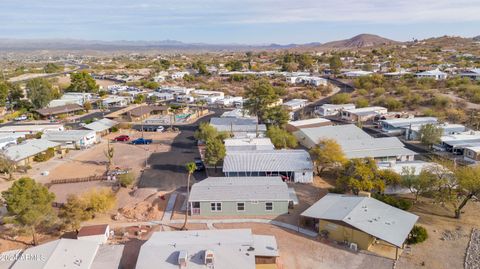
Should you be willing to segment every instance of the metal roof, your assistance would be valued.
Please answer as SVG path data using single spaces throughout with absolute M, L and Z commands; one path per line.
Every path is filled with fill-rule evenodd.
M 295 127 L 301 126 L 313 124 L 323 123 L 327 123 L 331 122 L 330 120 L 323 118 L 313 118 L 311 119 L 301 120 L 293 121 L 289 121 L 288 124 L 292 126 L 297 126 Z
M 95 131 L 91 130 L 67 130 L 63 131 L 55 132 L 50 132 L 43 134 L 42 138 L 51 141 L 77 141 L 82 139 L 90 135 L 95 135 Z
M 404 147 L 404 145 L 397 137 L 392 137 L 374 138 L 355 125 L 351 124 L 347 125 L 341 125 L 317 127 L 315 128 L 302 129 L 293 133 L 301 143 L 310 148 L 315 146 L 321 139 L 333 139 L 341 146 L 344 153 L 347 158 L 382 157 L 389 156 L 412 155 L 416 153 Z
M 89 124 L 85 125 L 84 128 L 96 131 L 97 132 L 101 132 L 109 129 L 118 124 L 116 121 L 105 118 L 98 120 Z
M 343 222 L 359 230 L 399 247 L 402 247 L 403 244 L 414 225 L 418 219 L 418 216 L 391 206 L 372 198 L 329 193 L 301 214 L 301 216 L 319 219 L 338 221 Z
M 45 139 L 30 139 L 32 140 L 27 140 L 20 144 L 14 145 L 8 147 L 4 150 L 4 154 L 11 160 L 17 162 L 45 151 L 49 148 L 53 148 L 61 145 L 58 143 L 49 141 Z
M 36 110 L 37 113 L 43 116 L 49 116 L 53 115 L 64 114 L 83 110 L 85 109 L 81 106 L 77 104 L 67 104 L 65 105 L 60 106 L 45 108 Z
M 206 202 L 215 201 L 289 201 L 290 199 L 289 193 L 287 185 L 279 176 L 275 177 L 210 177 L 193 185 L 191 191 L 189 201 L 193 202 L 204 201 Z
M 269 138 L 234 138 L 230 139 L 225 139 L 224 143 L 227 151 L 251 150 L 273 150 L 274 146 Z
M 223 118 L 211 118 L 210 123 L 214 127 L 219 131 L 245 132 L 255 132 L 257 129 L 257 118 L 237 118 L 225 117 Z M 265 132 L 267 129 L 265 124 L 258 124 L 258 131 Z
M 381 122 L 396 128 L 407 127 L 411 125 L 435 124 L 439 121 L 436 117 L 416 117 L 414 118 L 400 118 L 383 120 L 379 121 Z
M 269 256 L 273 257 L 278 256 L 278 251 L 275 238 L 271 236 L 267 239 L 261 237 L 255 238 L 250 229 L 226 229 L 224 230 L 205 230 L 173 231 L 155 232 L 147 242 L 142 245 L 137 261 L 136 268 L 149 269 L 155 269 L 159 268 L 170 269 L 179 269 L 178 259 L 180 252 L 187 254 L 187 268 L 192 269 L 201 269 L 206 268 L 204 260 L 205 251 L 211 251 L 214 255 L 214 262 L 215 268 L 244 269 L 255 269 L 255 256 Z M 259 247 L 258 254 L 255 246 Z
M 228 152 L 224 160 L 223 167 L 223 172 L 255 172 L 288 171 L 310 171 L 314 168 L 309 153 L 304 150 L 285 150 L 269 150 L 247 151 L 232 151 Z

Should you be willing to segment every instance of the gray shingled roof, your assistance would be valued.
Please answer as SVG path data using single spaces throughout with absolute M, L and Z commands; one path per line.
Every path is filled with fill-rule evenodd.
M 45 139 L 30 139 L 32 140 L 27 140 L 20 144 L 7 147 L 4 151 L 5 156 L 11 160 L 17 162 L 38 154 L 45 151 L 49 148 L 53 148 L 59 146 L 59 143 L 49 141 Z
M 289 201 L 290 199 L 287 184 L 279 177 L 210 177 L 193 185 L 191 191 L 189 201 L 208 201 L 206 202 L 215 201 Z
M 247 172 L 289 171 L 310 171 L 314 168 L 309 153 L 304 150 L 258 150 L 256 151 L 234 151 L 228 152 L 224 160 L 223 168 L 223 172 L 236 172 L 240 171 Z
M 373 198 L 329 193 L 301 214 L 301 216 L 313 218 L 343 222 L 377 238 L 390 243 L 396 246 L 401 247 L 417 220 L 418 216 L 386 204 Z

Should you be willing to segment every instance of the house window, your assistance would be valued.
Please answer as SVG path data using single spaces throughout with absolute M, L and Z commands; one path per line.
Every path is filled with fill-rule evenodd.
M 266 202 L 265 207 L 266 211 L 272 211 L 273 209 L 273 203 L 271 202 Z
M 218 202 L 214 203 L 211 203 L 211 211 L 213 212 L 217 212 L 223 210 L 221 209 L 222 207 L 222 203 Z
M 237 211 L 245 211 L 245 203 L 241 202 L 242 203 L 237 203 Z

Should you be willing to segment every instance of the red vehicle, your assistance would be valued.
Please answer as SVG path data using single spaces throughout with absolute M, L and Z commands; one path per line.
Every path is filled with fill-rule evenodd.
M 118 136 L 113 139 L 114 141 L 125 142 L 130 140 L 130 137 L 127 135 L 122 135 Z

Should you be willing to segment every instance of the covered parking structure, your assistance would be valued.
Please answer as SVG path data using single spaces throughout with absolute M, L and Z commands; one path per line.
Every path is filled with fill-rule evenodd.
M 309 183 L 313 181 L 313 166 L 311 158 L 307 151 L 303 150 L 257 150 L 255 151 L 232 151 L 228 152 L 224 160 L 223 171 L 227 177 L 280 176 L 287 181 L 305 183 Z

